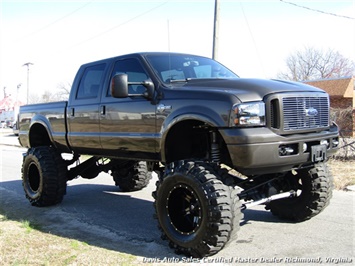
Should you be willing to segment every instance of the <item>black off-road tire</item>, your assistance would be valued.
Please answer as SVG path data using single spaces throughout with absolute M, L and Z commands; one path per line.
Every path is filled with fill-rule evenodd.
M 27 153 L 23 161 L 22 170 L 22 184 L 27 198 L 33 206 L 41 207 L 54 205 L 60 203 L 66 193 L 67 177 L 67 168 L 65 162 L 55 148 L 46 146 L 42 146 L 40 147 L 30 148 Z
M 150 179 L 152 178 L 152 174 L 148 171 L 146 162 L 144 161 L 134 162 L 129 163 L 126 167 L 121 169 L 112 171 L 112 175 L 116 186 L 119 186 L 122 191 L 127 192 L 137 191 L 142 189 L 146 187 L 149 183 Z
M 268 204 L 266 208 L 271 210 L 273 214 L 281 218 L 299 222 L 307 220 L 315 216 L 325 209 L 328 205 L 332 196 L 333 180 L 332 176 L 325 163 L 319 163 L 308 169 L 301 170 L 295 176 L 290 173 L 284 178 L 291 180 L 293 185 L 289 185 L 285 189 L 298 191 L 298 196 L 293 198 L 274 201 Z
M 236 239 L 236 234 L 240 226 L 240 220 L 242 219 L 241 204 L 237 195 L 240 191 L 224 184 L 219 180 L 215 171 L 206 164 L 187 161 L 179 161 L 168 166 L 161 180 L 157 182 L 157 189 L 153 194 L 155 201 L 154 205 L 159 228 L 162 232 L 162 239 L 169 240 L 169 246 L 174 249 L 176 253 L 199 258 L 212 255 L 218 252 L 230 241 Z

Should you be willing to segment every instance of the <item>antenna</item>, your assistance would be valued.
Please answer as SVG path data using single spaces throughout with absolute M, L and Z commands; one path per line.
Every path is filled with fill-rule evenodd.
M 213 39 L 213 46 L 212 59 L 217 60 L 218 56 L 218 44 L 219 26 L 219 0 L 215 0 L 214 20 L 214 24 Z
M 168 35 L 168 46 L 169 58 L 168 56 L 169 60 L 168 58 L 169 62 L 168 62 L 169 64 L 169 77 L 171 80 L 171 56 L 170 52 L 171 54 L 170 45 L 170 23 L 169 19 L 167 19 Z
M 169 19 L 167 19 L 167 23 L 168 37 L 168 51 L 170 54 L 170 24 Z

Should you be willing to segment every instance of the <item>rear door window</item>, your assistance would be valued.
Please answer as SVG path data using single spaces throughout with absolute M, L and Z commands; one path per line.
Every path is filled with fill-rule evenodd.
M 81 79 L 79 87 L 77 92 L 76 99 L 84 99 L 97 98 L 99 95 L 100 88 L 100 84 L 102 84 L 102 80 L 106 64 L 100 64 L 92 66 L 91 66 L 85 69 L 82 79 Z

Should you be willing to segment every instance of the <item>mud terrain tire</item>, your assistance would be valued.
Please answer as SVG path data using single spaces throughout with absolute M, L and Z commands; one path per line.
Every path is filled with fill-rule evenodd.
M 293 190 L 302 192 L 296 197 L 288 199 L 283 199 L 271 202 L 265 208 L 270 209 L 273 214 L 281 218 L 299 222 L 300 221 L 308 220 L 321 212 L 329 203 L 332 196 L 332 182 L 333 180 L 330 172 L 325 163 L 319 163 L 308 169 L 301 170 L 295 176 L 290 173 L 284 178 L 286 179 L 293 180 L 292 184 L 285 188 L 287 190 Z
M 41 207 L 54 205 L 60 203 L 66 193 L 67 171 L 66 165 L 60 154 L 53 147 L 43 146 L 29 149 L 24 159 L 22 167 L 22 184 L 27 198 L 33 206 Z
M 219 179 L 215 171 L 206 164 L 187 161 L 181 161 L 171 164 L 167 167 L 163 177 L 157 183 L 157 189 L 153 194 L 155 201 L 154 205 L 157 219 L 159 224 L 159 228 L 162 232 L 162 238 L 169 241 L 169 246 L 174 249 L 176 253 L 199 258 L 212 255 L 218 252 L 226 245 L 229 240 L 236 238 L 236 233 L 239 229 L 239 224 L 242 217 L 241 210 L 241 204 L 237 195 L 240 191 L 224 184 Z
M 115 182 L 115 185 L 120 187 L 122 191 L 127 192 L 137 191 L 142 189 L 146 187 L 149 183 L 149 182 L 152 177 L 152 173 L 147 170 L 147 166 L 146 162 L 142 161 L 136 162 L 133 161 L 124 168 L 118 170 L 114 170 L 112 173 L 113 178 Z

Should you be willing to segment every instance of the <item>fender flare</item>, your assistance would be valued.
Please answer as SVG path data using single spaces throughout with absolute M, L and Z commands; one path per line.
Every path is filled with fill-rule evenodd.
M 168 137 L 170 131 L 173 127 L 181 122 L 189 120 L 193 120 L 201 122 L 212 128 L 217 127 L 216 124 L 217 124 L 215 120 L 214 120 L 209 117 L 200 114 L 194 113 L 195 114 L 188 113 L 190 114 L 181 114 L 171 119 L 166 119 L 163 124 L 160 132 L 161 132 L 160 150 L 161 154 L 161 158 L 163 162 L 166 161 L 166 153 L 165 151 L 166 143 L 167 135 Z
M 55 146 L 55 145 L 51 131 L 51 126 L 48 120 L 45 116 L 36 114 L 31 120 L 29 127 L 27 138 L 27 142 L 29 147 L 32 147 L 31 142 L 31 133 L 33 129 L 33 127 L 38 125 L 42 126 L 45 130 L 48 136 L 51 143 Z

